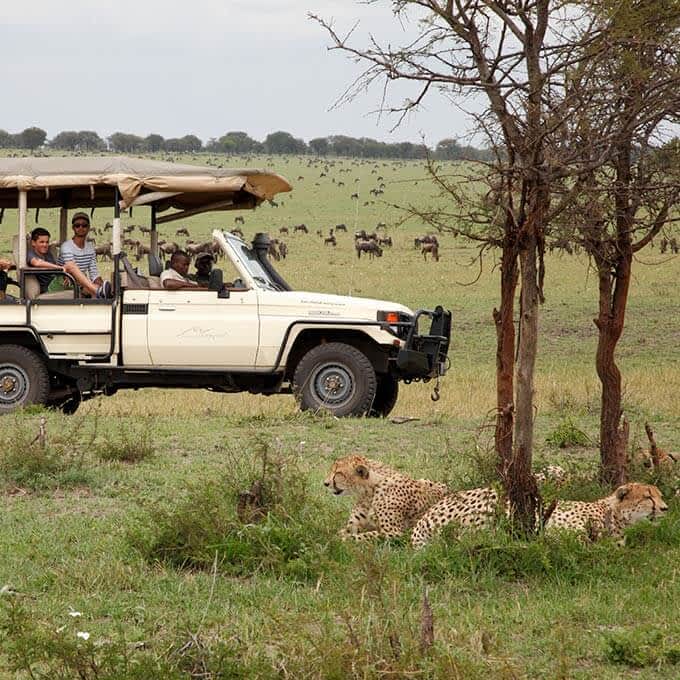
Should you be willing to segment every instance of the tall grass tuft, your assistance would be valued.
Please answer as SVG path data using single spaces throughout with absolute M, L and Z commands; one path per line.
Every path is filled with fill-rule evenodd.
M 46 415 L 36 416 L 20 413 L 4 417 L 3 424 L 8 426 L 0 430 L 0 483 L 7 487 L 16 487 L 34 489 L 50 488 L 59 485 L 79 484 L 88 481 L 84 463 L 87 452 L 93 447 L 97 431 L 97 417 L 87 420 L 83 418 L 61 419 L 57 422 Z
M 171 503 L 151 508 L 129 533 L 130 542 L 150 561 L 158 560 L 179 568 L 210 569 L 215 561 L 222 573 L 241 576 L 262 573 L 276 574 L 297 581 L 307 581 L 320 575 L 328 565 L 347 561 L 347 550 L 337 536 L 335 523 L 326 517 L 322 503 L 309 493 L 308 480 L 300 451 L 284 447 L 279 441 L 272 442 L 260 436 L 255 443 L 255 455 L 245 455 L 237 451 L 231 451 L 219 477 L 192 484 L 182 498 L 173 498 Z M 251 494 L 257 489 L 256 509 L 246 517 L 240 512 L 242 496 Z
M 134 420 L 119 417 L 116 422 L 114 432 L 108 434 L 105 438 L 101 438 L 96 441 L 94 449 L 96 454 L 101 460 L 110 462 L 115 461 L 127 463 L 136 463 L 152 457 L 155 453 L 155 447 L 153 439 L 153 426 L 150 418 L 143 418 L 139 420 Z

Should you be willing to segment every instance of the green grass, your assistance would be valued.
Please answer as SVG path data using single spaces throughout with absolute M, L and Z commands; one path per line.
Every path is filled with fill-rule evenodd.
M 291 179 L 296 189 L 278 209 L 266 205 L 244 216 L 246 234 L 305 222 L 313 233 L 289 238 L 290 257 L 278 268 L 295 288 L 395 299 L 417 309 L 441 303 L 455 312 L 451 368 L 438 403 L 429 399 L 431 385 L 404 386 L 394 413 L 419 418 L 401 425 L 371 420 L 340 420 L 297 413 L 292 398 L 213 394 L 206 391 L 141 390 L 86 402 L 75 417 L 35 410 L 0 419 L 0 589 L 0 677 L 35 678 L 241 678 L 622 678 L 673 678 L 678 677 L 680 517 L 675 473 L 656 479 L 672 509 L 663 522 L 635 527 L 624 550 L 608 542 L 586 547 L 568 537 L 521 542 L 497 533 L 444 537 L 415 555 L 404 540 L 372 546 L 340 544 L 335 533 L 346 521 L 350 501 L 330 495 L 321 483 L 334 458 L 358 451 L 418 476 L 446 480 L 456 489 L 486 484 L 493 476 L 494 332 L 490 314 L 498 299 L 498 263 L 486 259 L 478 284 L 463 287 L 478 275 L 474 246 L 442 235 L 442 261 L 425 263 L 411 245 L 423 225 L 396 226 L 397 211 L 378 202 L 364 206 L 379 173 L 385 177 L 385 202 L 428 202 L 432 200 L 420 164 L 345 160 L 320 179 L 322 167 L 302 158 L 220 159 L 227 165 L 268 166 Z M 550 492 L 564 498 L 590 499 L 605 493 L 596 483 L 599 386 L 594 370 L 596 283 L 583 258 L 548 256 L 536 392 L 535 467 L 556 462 L 571 472 L 571 482 Z M 620 358 L 633 443 L 645 445 L 644 422 L 649 420 L 663 449 L 680 450 L 680 374 L 676 295 L 680 262 L 651 251 L 638 255 Z M 338 248 L 325 247 L 313 231 L 338 224 L 371 229 L 381 220 L 389 225 L 396 246 L 378 261 L 356 260 L 349 235 L 338 234 Z M 238 496 L 260 479 L 268 518 L 243 525 L 237 514 Z M 233 226 L 233 214 L 201 216 L 185 223 L 198 241 L 216 226 Z M 423 599 L 425 592 L 432 609 L 434 645 L 422 644 Z M 7 251 L 15 217 L 8 211 L 0 228 L 0 251 Z M 44 415 L 47 435 L 44 448 L 31 443 Z M 41 210 L 40 223 L 53 228 L 57 215 Z M 93 221 L 100 226 L 111 216 L 98 208 Z M 140 210 L 128 222 L 142 225 L 148 214 Z M 362 196 L 359 205 L 348 197 L 357 188 Z M 161 230 L 171 237 L 179 222 Z M 654 479 L 642 469 L 637 478 Z

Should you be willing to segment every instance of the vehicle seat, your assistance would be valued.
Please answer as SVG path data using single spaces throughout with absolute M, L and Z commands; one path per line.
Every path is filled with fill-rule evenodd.
M 134 269 L 126 256 L 120 258 L 120 261 L 123 265 L 125 277 L 121 276 L 121 283 L 125 278 L 125 285 L 124 287 L 132 289 L 148 289 L 151 287 L 148 279 L 134 271 Z
M 159 277 L 163 270 L 163 264 L 160 258 L 156 255 L 152 253 L 148 253 L 148 269 L 150 277 Z
M 75 293 L 74 289 L 69 290 L 40 293 L 40 286 L 36 276 L 32 274 L 26 274 L 24 277 L 24 295 L 26 299 L 35 300 L 33 299 L 46 300 L 65 300 L 74 299 Z M 12 241 L 12 248 L 15 263 L 19 263 L 19 235 L 14 235 Z M 55 244 L 50 244 L 50 251 L 56 261 L 58 255 L 58 246 Z M 30 247 L 30 238 L 27 236 L 27 251 Z M 25 264 L 22 264 L 21 269 L 25 269 Z

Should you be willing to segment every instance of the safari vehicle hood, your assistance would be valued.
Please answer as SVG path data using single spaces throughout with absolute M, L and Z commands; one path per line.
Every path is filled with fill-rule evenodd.
M 394 302 L 374 299 L 299 291 L 272 291 L 260 290 L 258 294 L 259 304 L 259 311 L 261 316 L 289 316 L 301 319 L 306 318 L 317 320 L 321 319 L 341 322 L 345 320 L 354 321 L 377 321 L 377 311 L 393 311 L 413 316 L 413 311 L 403 305 Z

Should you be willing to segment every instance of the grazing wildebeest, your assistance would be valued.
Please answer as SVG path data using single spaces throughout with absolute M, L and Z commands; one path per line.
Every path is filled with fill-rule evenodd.
M 97 246 L 95 248 L 95 253 L 96 257 L 100 257 L 103 259 L 107 259 L 112 260 L 112 243 L 108 243 L 103 245 Z
M 289 229 L 286 227 L 283 227 L 279 228 L 279 234 L 289 234 Z
M 279 243 L 279 252 L 281 256 L 282 260 L 286 258 L 288 252 L 288 248 L 285 242 L 281 241 Z
M 185 249 L 187 253 L 191 256 L 195 256 L 202 253 L 207 253 L 212 254 L 212 242 L 205 242 L 188 244 Z
M 376 226 L 376 229 L 386 229 L 387 227 L 386 223 L 382 222 L 378 222 Z
M 191 237 L 190 233 L 187 228 L 183 227 L 176 230 L 176 236 L 182 236 Z
M 277 247 L 278 243 L 278 239 L 271 239 L 268 246 L 267 253 L 271 257 L 278 262 L 281 258 L 280 253 Z
M 430 253 L 431 257 L 436 261 L 439 261 L 438 247 L 438 243 L 424 243 L 422 246 L 421 252 L 423 255 L 425 261 L 427 261 L 427 253 Z
M 373 257 L 382 257 L 383 251 L 378 245 L 375 241 L 358 241 L 355 243 L 355 247 L 357 254 L 357 256 L 360 260 L 361 252 L 368 253 L 369 259 L 373 259 Z
M 394 245 L 390 236 L 386 236 L 386 237 L 378 239 L 378 244 L 381 246 L 391 247 Z
M 139 229 L 141 233 L 146 234 L 150 234 L 151 230 L 149 227 L 140 226 Z
M 331 232 L 328 237 L 324 239 L 324 245 L 331 245 L 335 247 L 337 243 L 335 236 L 332 232 L 332 229 Z
M 420 247 L 424 244 L 428 244 L 433 243 L 438 246 L 438 240 L 436 236 L 430 234 L 419 237 L 414 238 L 414 246 L 416 249 Z
M 103 226 L 103 231 L 112 230 L 113 225 L 109 222 L 106 222 L 104 228 Z
M 245 221 L 243 216 L 236 216 L 234 219 L 235 224 L 244 224 L 245 222 Z
M 347 228 L 345 224 L 343 223 L 335 225 L 335 230 L 338 231 L 342 231 L 346 233 L 347 233 Z
M 673 236 L 669 241 L 669 246 L 673 254 L 679 254 L 680 250 L 677 239 Z
M 357 231 L 354 234 L 354 236 L 355 242 L 359 240 L 368 240 L 368 237 L 366 232 L 364 229 Z
M 295 225 L 293 228 L 293 233 L 302 232 L 306 234 L 308 233 L 308 229 L 306 225 L 303 223 L 304 224 Z
M 131 226 L 126 227 L 122 230 L 124 234 L 125 233 L 132 233 L 134 230 L 134 225 L 129 225 Z
M 171 256 L 175 252 L 181 249 L 179 245 L 175 242 L 166 243 L 161 245 L 159 243 L 159 250 L 165 255 Z

